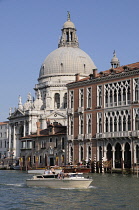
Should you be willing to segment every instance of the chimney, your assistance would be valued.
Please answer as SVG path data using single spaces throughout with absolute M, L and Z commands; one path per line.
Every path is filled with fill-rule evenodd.
M 77 83 L 80 79 L 80 74 L 78 73 L 74 76 L 76 76 L 76 81 Z
M 97 69 L 93 69 L 93 77 L 96 78 L 97 76 Z
M 36 122 L 37 130 L 37 136 L 40 135 L 40 122 Z

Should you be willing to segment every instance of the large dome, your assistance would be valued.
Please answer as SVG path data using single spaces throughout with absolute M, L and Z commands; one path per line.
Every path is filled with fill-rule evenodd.
M 91 73 L 92 73 L 92 69 L 95 69 L 96 67 L 89 55 L 79 48 L 69 47 L 60 47 L 49 54 L 46 58 L 44 62 L 41 67 L 40 72 L 40 78 L 45 77 L 57 75 L 71 75 L 69 74 L 75 75 L 76 73 L 80 73 L 80 75 L 87 76 Z

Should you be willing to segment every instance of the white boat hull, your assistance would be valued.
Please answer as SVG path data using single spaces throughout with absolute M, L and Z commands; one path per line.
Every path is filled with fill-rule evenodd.
M 28 170 L 27 173 L 30 174 L 43 174 L 45 171 L 45 169 L 31 169 L 33 170 Z M 57 174 L 61 172 L 62 169 L 55 169 L 55 173 Z
M 55 178 L 57 179 L 46 179 L 48 180 L 42 179 L 36 179 L 38 180 L 32 179 L 27 179 L 26 182 L 27 186 L 32 186 L 45 187 L 54 189 L 67 188 L 72 188 L 85 189 L 89 187 L 92 181 L 92 179 L 71 180 L 64 178 L 66 179 L 59 179 Z

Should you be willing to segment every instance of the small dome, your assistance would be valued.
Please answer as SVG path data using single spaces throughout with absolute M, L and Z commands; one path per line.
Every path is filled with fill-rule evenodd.
M 113 59 L 112 57 L 110 64 L 111 62 L 111 67 L 114 68 L 116 68 L 120 66 L 120 64 L 119 60 L 116 56 L 116 53 L 114 49 L 113 55 Z
M 41 78 L 50 76 L 55 75 L 74 75 L 78 73 L 79 73 L 82 75 L 87 76 L 92 73 L 92 69 L 96 69 L 96 67 L 89 55 L 79 48 L 67 47 L 60 47 L 49 54 L 46 58 L 41 67 L 40 72 L 39 79 Z
M 69 20 L 65 22 L 63 26 L 63 28 L 75 28 L 75 27 L 74 23 Z
M 112 63 L 120 62 L 119 61 L 117 57 L 113 57 L 111 60 L 111 64 Z
M 112 60 L 111 58 L 111 63 L 119 63 L 119 59 L 116 57 L 116 53 L 114 49 L 113 56 Z

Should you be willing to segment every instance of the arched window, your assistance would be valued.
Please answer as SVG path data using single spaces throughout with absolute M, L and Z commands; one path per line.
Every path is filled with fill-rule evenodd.
M 60 108 L 60 94 L 59 93 L 55 93 L 55 99 L 54 97 L 55 101 L 55 108 Z
M 117 130 L 117 117 L 115 115 L 114 120 L 114 132 L 118 131 Z
M 105 126 L 106 128 L 106 132 L 108 132 L 108 118 L 106 118 L 106 122 Z
M 110 132 L 113 132 L 113 121 L 111 116 L 110 119 Z
M 119 131 L 123 130 L 122 129 L 121 122 L 121 116 L 119 116 Z
M 126 131 L 126 117 L 124 115 L 123 120 L 123 131 Z

